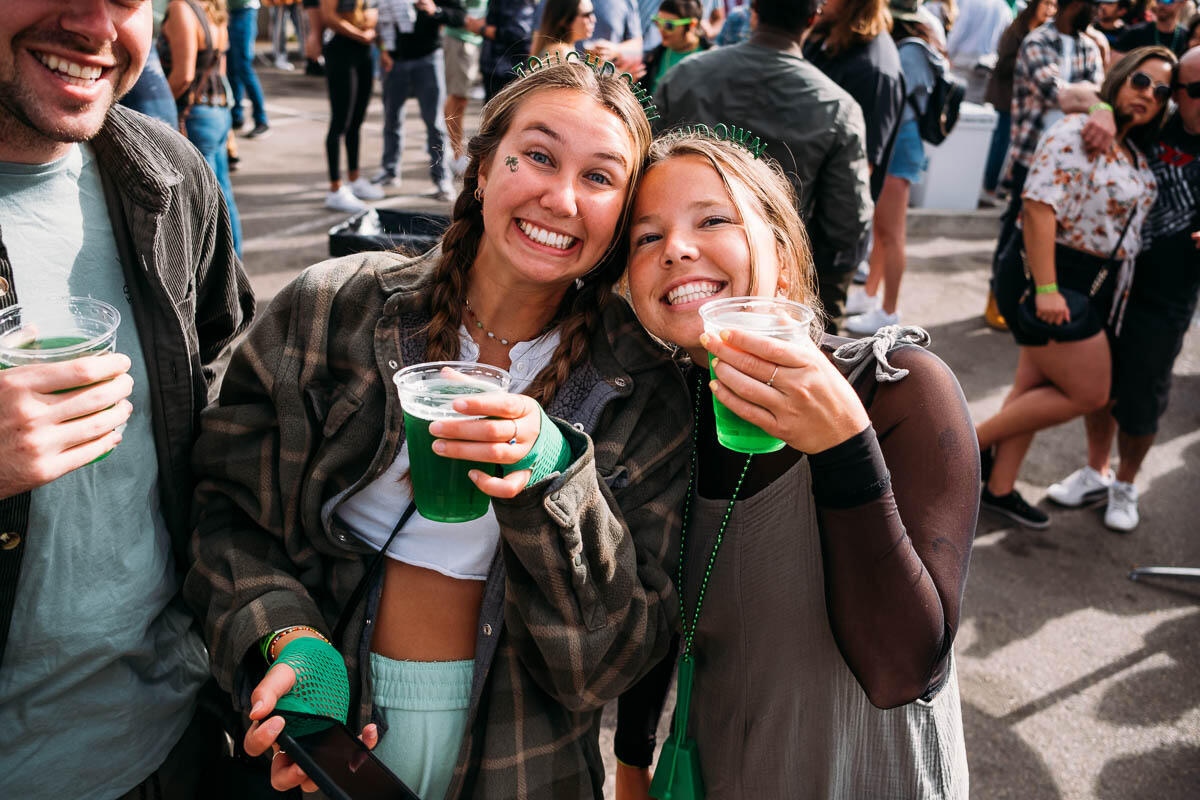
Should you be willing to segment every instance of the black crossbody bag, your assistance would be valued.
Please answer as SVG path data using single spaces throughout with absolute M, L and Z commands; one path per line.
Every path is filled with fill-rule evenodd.
M 1024 247 L 1021 248 L 1022 265 L 1029 284 L 1019 302 L 1018 311 L 1018 323 L 1023 331 L 1044 336 L 1059 341 L 1074 341 L 1085 337 L 1084 332 L 1090 329 L 1088 322 L 1090 315 L 1095 313 L 1091 301 L 1106 281 L 1137 209 L 1136 204 L 1125 223 L 1110 255 L 1096 275 L 1087 294 L 1071 288 L 1059 287 L 1058 291 L 1066 300 L 1069 312 L 1069 321 L 1059 324 L 1048 323 L 1037 316 L 1035 285 Z

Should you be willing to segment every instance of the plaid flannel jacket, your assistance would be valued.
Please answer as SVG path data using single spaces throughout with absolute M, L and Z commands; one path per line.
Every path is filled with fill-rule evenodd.
M 1104 73 L 1100 50 L 1088 36 L 1075 35 L 1070 74 L 1060 75 L 1062 44 L 1058 30 L 1051 20 L 1030 33 L 1021 44 L 1014 71 L 1012 106 L 1011 142 L 1005 174 L 1006 183 L 1010 180 L 1013 163 L 1018 163 L 1027 168 L 1032 164 L 1033 156 L 1044 129 L 1043 119 L 1046 112 L 1057 108 L 1059 88 L 1067 84 L 1086 81 L 1099 85 L 1103 79 Z
M 600 798 L 604 774 L 597 738 L 601 707 L 635 682 L 664 655 L 678 620 L 678 602 L 672 582 L 691 446 L 689 395 L 675 366 L 639 326 L 626 302 L 615 297 L 591 346 L 591 361 L 573 372 L 548 409 L 576 454 L 571 466 L 509 500 L 493 500 L 502 540 L 489 572 L 480 615 L 468 726 L 447 798 Z M 217 403 L 206 411 L 194 456 L 198 478 L 192 567 L 184 593 L 204 623 L 215 675 L 243 710 L 264 666 L 254 646 L 267 632 L 303 623 L 329 634 L 366 567 L 370 549 L 320 512 L 327 499 L 356 491 L 392 463 L 403 440 L 403 424 L 391 378 L 403 366 L 424 360 L 431 274 L 440 249 L 415 259 L 375 252 L 334 260 L 307 270 L 277 297 L 234 354 Z M 378 581 L 338 643 L 352 679 L 352 727 L 380 720 L 374 712 L 367 654 L 383 580 Z

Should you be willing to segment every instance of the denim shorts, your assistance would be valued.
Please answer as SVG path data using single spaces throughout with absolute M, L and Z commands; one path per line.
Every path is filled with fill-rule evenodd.
M 912 118 L 901 123 L 897 133 L 892 155 L 888 168 L 889 175 L 906 180 L 910 183 L 918 183 L 928 165 L 923 142 L 920 136 L 917 121 Z

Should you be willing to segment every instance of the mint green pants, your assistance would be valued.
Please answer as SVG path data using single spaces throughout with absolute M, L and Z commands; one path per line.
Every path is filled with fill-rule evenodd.
M 424 800 L 442 800 L 451 780 L 466 727 L 474 661 L 430 662 L 396 661 L 371 652 L 370 662 L 375 704 L 389 728 L 374 750 L 375 755 Z

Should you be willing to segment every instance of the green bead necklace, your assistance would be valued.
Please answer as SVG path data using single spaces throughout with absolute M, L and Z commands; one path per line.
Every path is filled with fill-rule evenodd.
M 677 674 L 677 702 L 672 731 L 662 750 L 650 789 L 650 795 L 659 800 L 703 800 L 704 790 L 697 749 L 694 740 L 687 736 L 687 731 L 694 674 L 694 639 L 708 585 L 727 526 L 753 457 L 748 454 L 718 529 L 697 595 L 695 607 L 689 619 L 684 600 L 683 583 L 687 531 L 690 518 L 690 508 L 697 477 L 698 428 L 700 417 L 700 397 L 702 393 L 702 379 L 698 378 L 695 402 L 692 455 L 688 489 L 684 504 L 680 540 L 680 557 L 676 574 L 676 581 L 683 620 L 683 646 Z

